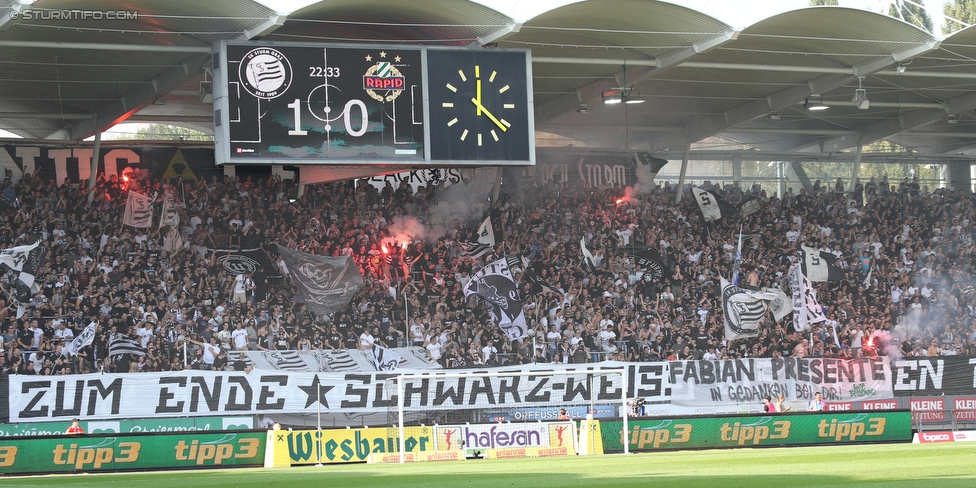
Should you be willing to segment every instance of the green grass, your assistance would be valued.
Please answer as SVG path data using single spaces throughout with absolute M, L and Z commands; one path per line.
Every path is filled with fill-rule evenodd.
M 0 478 L 0 486 L 125 487 L 151 488 L 236 487 L 254 486 L 277 487 L 325 486 L 329 488 L 374 486 L 419 487 L 535 487 L 662 486 L 671 487 L 692 486 L 765 488 L 769 487 L 882 486 L 928 487 L 976 486 L 976 443 L 921 445 L 905 444 L 691 451 L 561 458 L 506 460 L 478 460 L 400 465 L 370 465 L 362 464 L 266 469 L 257 468 L 8 478 Z

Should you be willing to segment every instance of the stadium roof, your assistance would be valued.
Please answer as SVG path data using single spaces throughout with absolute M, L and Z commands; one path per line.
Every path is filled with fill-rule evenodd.
M 720 136 L 789 159 L 848 150 L 860 143 L 888 140 L 922 155 L 964 154 L 976 149 L 976 30 L 968 28 L 941 39 L 900 20 L 868 11 L 838 7 L 812 7 L 778 14 L 739 30 L 701 12 L 665 2 L 649 0 L 590 0 L 558 6 L 527 19 L 516 19 L 484 5 L 466 0 L 332 0 L 306 2 L 293 12 L 279 12 L 253 0 L 133 0 L 123 3 L 105 0 L 0 0 L 0 128 L 30 139 L 77 141 L 122 121 L 172 123 L 212 133 L 212 107 L 199 99 L 199 84 L 207 78 L 211 44 L 220 40 L 377 43 L 527 48 L 532 49 L 538 146 L 673 153 L 711 136 Z M 646 103 L 606 105 L 600 95 L 622 85 Z M 121 18 L 57 18 L 62 9 L 99 12 L 122 10 L 138 14 Z M 870 103 L 863 109 L 853 99 L 859 86 Z M 827 104 L 828 110 L 810 111 L 805 104 Z

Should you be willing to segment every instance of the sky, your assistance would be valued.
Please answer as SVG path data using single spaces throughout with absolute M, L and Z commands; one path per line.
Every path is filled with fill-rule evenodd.
M 743 28 L 777 14 L 809 6 L 809 0 L 665 0 L 672 3 L 699 11 L 716 18 L 735 28 Z M 471 0 L 488 6 L 517 20 L 526 20 L 553 8 L 575 2 L 577 0 Z M 839 0 L 839 6 L 868 10 L 881 13 L 886 11 L 893 0 Z M 316 2 L 318 0 L 255 0 L 281 13 L 289 13 Z M 925 5 L 933 22 L 936 35 L 940 35 L 943 22 L 942 7 L 946 0 L 908 0 Z M 109 132 L 127 132 L 134 133 L 139 127 L 129 128 L 118 126 Z M 0 129 L 0 138 L 17 136 Z M 111 138 L 111 134 L 105 134 L 105 139 Z M 138 124 L 121 124 L 131 126 Z

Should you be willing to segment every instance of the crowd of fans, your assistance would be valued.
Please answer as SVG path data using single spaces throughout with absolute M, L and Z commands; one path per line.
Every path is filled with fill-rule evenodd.
M 2 281 L 0 367 L 4 374 L 65 374 L 104 371 L 130 372 L 228 368 L 233 351 L 369 349 L 375 345 L 420 347 L 444 367 L 533 363 L 765 357 L 826 357 L 976 355 L 976 291 L 974 285 L 976 198 L 947 187 L 930 192 L 916 181 L 870 181 L 845 191 L 842 182 L 772 197 L 756 187 L 702 185 L 735 205 L 754 198 L 762 205 L 758 212 L 706 223 L 689 191 L 676 205 L 675 188 L 665 183 L 643 192 L 620 188 L 586 188 L 536 183 L 501 194 L 475 217 L 452 219 L 416 241 L 390 230 L 396 220 L 410 217 L 423 225 L 446 192 L 442 185 L 384 187 L 353 181 L 311 186 L 296 200 L 293 183 L 275 178 L 202 178 L 199 182 L 99 179 L 90 196 L 86 182 L 58 184 L 29 175 L 17 180 L 8 174 L 0 204 L 0 248 L 40 242 L 44 250 L 35 295 L 18 318 L 11 273 Z M 787 271 L 800 243 L 836 254 L 846 279 L 816 285 L 827 320 L 802 334 L 793 330 L 791 317 L 776 322 L 768 315 L 757 338 L 725 341 L 718 276 L 732 277 L 740 231 L 743 237 L 740 274 L 743 286 L 787 288 Z M 223 266 L 230 248 L 262 248 L 279 267 L 275 243 L 315 254 L 354 257 L 367 283 L 348 306 L 326 318 L 311 315 L 282 269 L 263 270 L 268 279 L 234 274 Z M 519 341 L 507 340 L 475 297 L 466 298 L 461 289 L 483 265 L 504 255 L 519 257 L 515 280 L 531 271 L 558 291 L 542 291 L 523 280 L 521 290 L 530 337 Z M 179 205 L 183 246 L 164 250 L 165 230 L 135 228 L 121 224 L 127 193 L 172 195 Z M 491 252 L 476 258 L 466 254 L 462 243 L 475 241 L 478 224 L 492 211 L 501 213 L 504 241 Z M 651 247 L 668 261 L 666 275 L 647 280 L 634 254 Z M 125 334 L 147 350 L 144 355 L 108 356 L 109 344 L 114 333 Z M 99 325 L 94 341 L 75 355 L 64 355 L 63 347 L 93 321 Z M 580 238 L 594 255 L 595 270 L 583 265 Z

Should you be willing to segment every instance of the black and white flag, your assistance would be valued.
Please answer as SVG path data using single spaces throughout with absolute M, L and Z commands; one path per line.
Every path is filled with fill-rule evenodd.
M 585 237 L 581 239 L 580 244 L 584 262 L 591 272 L 596 272 L 597 268 L 592 254 L 586 246 L 586 241 Z
M 522 276 L 522 281 L 529 284 L 529 293 L 536 295 L 540 293 L 553 293 L 561 295 L 562 293 L 559 289 L 552 285 L 543 278 L 533 269 L 529 268 Z
M 479 258 L 493 250 L 493 246 L 474 242 L 460 242 L 461 250 L 461 254 L 467 256 L 474 258 Z
M 357 291 L 364 286 L 364 281 L 358 265 L 348 256 L 332 257 L 309 254 L 278 245 L 277 250 L 284 260 L 293 283 L 304 300 L 307 308 L 320 317 L 344 308 L 351 300 Z
M 62 355 L 69 357 L 76 356 L 81 349 L 92 343 L 96 332 L 96 322 L 91 322 L 79 335 L 75 336 L 73 340 L 67 343 L 62 349 Z
M 35 276 L 40 266 L 40 259 L 44 251 L 39 245 L 40 240 L 31 245 L 18 246 L 0 251 L 0 265 L 5 266 L 17 274 L 17 278 L 13 284 L 16 290 L 16 300 L 23 304 L 28 303 L 32 295 L 40 290 L 39 286 L 35 286 Z
M 731 340 L 742 338 L 757 337 L 759 326 L 766 311 L 766 302 L 761 298 L 755 296 L 747 290 L 731 284 L 722 276 L 721 280 L 722 294 L 722 306 L 724 314 L 725 338 Z
M 691 190 L 700 209 L 705 220 L 708 221 L 715 221 L 738 213 L 738 210 L 732 205 L 717 195 L 713 193 L 697 187 L 692 187 Z
M 373 361 L 377 371 L 392 371 L 398 369 L 402 357 L 397 351 L 382 346 L 378 344 L 374 344 L 372 350 Z
M 493 250 L 499 240 L 498 235 L 499 229 L 496 228 L 492 215 L 488 215 L 477 230 L 477 239 L 473 242 L 461 242 L 462 254 L 468 255 L 474 258 L 478 258 Z M 499 215 L 497 220 L 501 220 Z
M 754 197 L 744 202 L 740 205 L 740 211 L 742 216 L 745 217 L 757 212 L 762 209 L 762 204 L 760 199 Z
M 776 321 L 783 319 L 793 311 L 790 297 L 782 290 L 778 288 L 762 288 L 764 293 L 771 295 L 767 300 L 770 310 L 773 314 Z
M 528 258 L 524 256 L 514 255 L 506 255 L 505 258 L 512 272 L 518 272 L 524 270 L 528 267 L 529 262 Z
M 662 168 L 668 164 L 668 160 L 655 157 L 648 152 L 645 151 L 633 153 L 634 171 L 637 181 L 634 186 L 637 190 L 644 191 L 654 188 L 656 176 Z
M 165 195 L 163 198 L 162 214 L 159 223 L 159 228 L 161 229 L 167 226 L 178 227 L 179 223 L 179 217 L 177 205 L 175 199 L 170 195 Z
M 156 198 L 134 192 L 129 191 L 123 218 L 123 224 L 138 228 L 147 228 L 151 225 L 153 214 L 153 210 L 152 206 Z
M 299 351 L 295 350 L 283 350 L 281 351 L 270 351 L 261 353 L 264 359 L 273 367 L 279 370 L 292 371 L 309 371 L 310 369 L 308 365 L 301 355 Z
M 511 340 L 521 339 L 527 336 L 527 327 L 522 304 L 517 288 L 505 258 L 490 263 L 473 275 L 463 290 L 465 296 L 475 295 L 481 299 L 491 315 L 493 321 L 506 335 Z
M 184 241 L 181 233 L 177 226 L 171 226 L 167 232 L 166 236 L 164 237 L 164 241 L 162 249 L 166 252 L 174 252 L 183 247 Z
M 795 264 L 789 268 L 788 277 L 792 295 L 792 306 L 794 315 L 793 320 L 794 330 L 798 332 L 803 332 L 809 329 L 810 325 L 827 320 L 817 299 L 816 292 L 808 279 L 803 275 L 800 265 Z
M 671 267 L 669 261 L 665 258 L 653 247 L 647 247 L 642 250 L 636 252 L 634 256 L 637 265 L 647 270 L 656 278 L 663 278 L 670 277 L 671 273 Z
M 139 342 L 120 333 L 113 333 L 109 345 L 109 356 L 115 356 L 123 354 L 130 354 L 140 356 L 146 354 L 146 350 L 140 346 Z
M 828 252 L 821 251 L 802 245 L 801 244 L 799 252 L 800 261 L 804 276 L 812 282 L 839 281 L 844 279 L 844 273 L 842 269 L 835 264 L 836 256 Z

